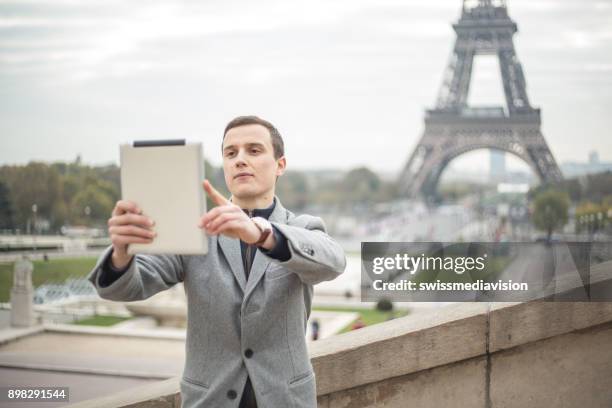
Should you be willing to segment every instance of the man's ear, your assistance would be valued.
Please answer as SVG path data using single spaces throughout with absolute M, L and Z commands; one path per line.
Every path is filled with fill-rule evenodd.
M 277 177 L 283 175 L 285 171 L 286 167 L 286 160 L 285 156 L 283 156 L 278 159 L 277 160 L 277 166 L 276 175 Z

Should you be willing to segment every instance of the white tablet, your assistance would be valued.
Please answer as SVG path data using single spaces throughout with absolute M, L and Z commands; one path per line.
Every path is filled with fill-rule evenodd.
M 161 141 L 142 141 L 120 146 L 121 184 L 122 198 L 136 203 L 142 209 L 143 214 L 155 220 L 154 229 L 157 235 L 151 244 L 129 244 L 128 254 L 146 253 L 151 254 L 207 254 L 207 241 L 205 232 L 197 226 L 199 219 L 206 211 L 206 203 L 202 183 L 204 179 L 204 164 L 201 143 L 185 144 L 185 140 L 163 140 Z

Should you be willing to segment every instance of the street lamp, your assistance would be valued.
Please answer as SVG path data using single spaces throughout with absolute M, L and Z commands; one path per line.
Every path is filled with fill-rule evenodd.
M 37 205 L 35 202 L 32 206 L 33 218 L 34 222 L 33 220 L 33 248 L 35 252 L 37 248 L 36 243 L 36 237 L 37 217 Z
M 84 210 L 84 212 L 87 218 L 87 225 L 89 228 L 90 224 L 90 218 L 91 210 L 90 206 L 86 206 Z

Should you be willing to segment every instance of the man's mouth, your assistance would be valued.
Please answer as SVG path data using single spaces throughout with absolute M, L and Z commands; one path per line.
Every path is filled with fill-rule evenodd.
M 253 174 L 252 173 L 242 172 L 234 176 L 234 179 L 238 179 L 238 178 L 251 176 L 252 178 Z

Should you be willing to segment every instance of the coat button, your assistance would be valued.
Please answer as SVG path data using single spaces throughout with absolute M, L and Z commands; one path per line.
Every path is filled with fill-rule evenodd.
M 246 349 L 244 354 L 245 354 L 246 359 L 247 358 L 251 358 L 253 354 L 253 351 L 249 348 L 250 349 Z
M 234 399 L 237 397 L 237 394 L 235 390 L 231 389 L 227 392 L 227 396 L 228 398 L 233 400 Z

